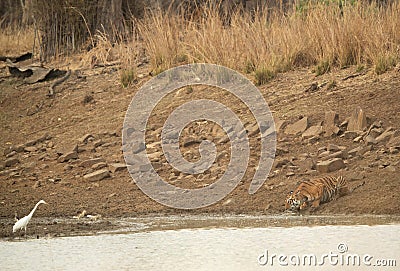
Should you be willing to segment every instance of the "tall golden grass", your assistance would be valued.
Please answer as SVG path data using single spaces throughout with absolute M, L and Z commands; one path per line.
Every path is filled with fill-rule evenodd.
M 117 44 L 100 33 L 93 33 L 97 46 L 85 53 L 87 62 L 97 61 L 102 62 L 120 60 L 122 70 L 128 70 L 128 78 L 133 77 L 135 63 L 141 56 L 143 49 L 150 60 L 152 71 L 156 74 L 174 66 L 187 63 L 202 62 L 220 64 L 247 73 L 254 74 L 258 83 L 262 84 L 274 77 L 276 73 L 283 72 L 300 67 L 314 67 L 316 74 L 322 74 L 334 68 L 342 68 L 350 65 L 369 66 L 374 68 L 377 74 L 382 74 L 400 61 L 400 1 L 394 1 L 385 6 L 359 1 L 341 7 L 333 2 L 327 3 L 309 1 L 307 6 L 297 7 L 284 11 L 265 8 L 252 12 L 237 10 L 230 14 L 229 22 L 221 15 L 220 10 L 216 5 L 204 5 L 193 17 L 184 12 L 153 11 L 148 13 L 142 19 L 133 19 L 133 26 L 126 24 L 132 36 L 127 40 L 125 32 Z M 21 47 L 28 50 L 33 46 L 33 30 L 28 29 L 15 35 L 4 30 L 0 31 L 0 54 L 5 54 L 9 49 Z
M 316 66 L 316 71 L 320 74 L 334 67 L 365 64 L 374 66 L 377 73 L 384 72 L 400 60 L 400 2 L 396 1 L 387 7 L 379 7 L 373 3 L 367 4 L 360 2 L 353 5 L 346 5 L 341 8 L 336 4 L 311 4 L 301 11 L 295 8 L 287 14 L 265 8 L 254 13 L 237 11 L 231 15 L 231 22 L 228 27 L 218 13 L 218 9 L 210 7 L 202 10 L 201 15 L 194 21 L 188 21 L 182 15 L 159 12 L 148 14 L 144 20 L 138 22 L 139 32 L 151 60 L 152 68 L 156 73 L 184 62 L 208 62 L 222 65 L 245 72 L 263 76 L 286 71 L 299 66 Z
M 17 29 L 8 26 L 0 29 L 0 56 L 12 56 L 34 50 L 33 49 L 35 37 L 35 32 L 33 28 L 19 28 Z M 38 48 L 34 49 L 38 51 Z

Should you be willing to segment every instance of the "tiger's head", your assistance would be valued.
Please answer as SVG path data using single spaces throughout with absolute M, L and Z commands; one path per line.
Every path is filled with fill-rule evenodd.
M 286 198 L 285 207 L 286 210 L 294 211 L 298 211 L 304 209 L 306 206 L 307 208 L 307 202 L 308 198 L 306 196 L 302 195 L 300 191 L 298 191 L 295 193 L 292 191 L 290 191 Z

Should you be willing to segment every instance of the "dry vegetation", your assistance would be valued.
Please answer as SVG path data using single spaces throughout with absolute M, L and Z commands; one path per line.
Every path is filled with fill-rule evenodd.
M 129 22 L 124 24 L 124 33 L 116 33 L 119 38 L 115 39 L 99 31 L 85 35 L 91 39 L 86 42 L 95 45 L 83 58 L 86 63 L 92 65 L 97 62 L 121 61 L 122 68 L 121 77 L 122 84 L 126 85 L 136 78 L 133 64 L 143 59 L 142 49 L 149 58 L 154 75 L 171 67 L 186 63 L 205 62 L 220 64 L 255 76 L 256 83 L 262 84 L 273 78 L 276 73 L 288 71 L 300 66 L 313 67 L 315 73 L 319 75 L 329 71 L 333 68 L 340 68 L 356 64 L 360 70 L 367 66 L 372 66 L 377 74 L 384 73 L 400 61 L 400 4 L 398 0 L 386 6 L 379 6 L 373 3 L 367 4 L 362 1 L 356 1 L 341 7 L 334 1 L 326 1 L 308 2 L 299 6 L 295 6 L 284 12 L 278 10 L 265 8 L 252 12 L 245 11 L 238 9 L 230 14 L 229 18 L 222 16 L 218 7 L 210 5 L 203 6 L 190 18 L 182 12 L 154 11 L 148 12 L 142 19 L 133 19 L 133 28 Z M 30 49 L 33 43 L 33 30 L 24 31 L 25 35 L 18 31 L 10 38 L 9 31 L 2 31 L 0 37 L 0 52 L 7 53 L 12 48 Z M 87 25 L 91 24 L 77 10 L 76 15 Z M 70 49 L 72 43 L 66 43 L 66 49 Z M 129 38 L 125 37 L 127 32 L 131 33 Z M 60 48 L 55 51 L 60 55 Z

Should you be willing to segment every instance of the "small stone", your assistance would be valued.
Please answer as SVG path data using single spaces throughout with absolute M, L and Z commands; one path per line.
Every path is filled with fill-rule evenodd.
M 399 153 L 400 147 L 389 147 L 389 153 L 391 154 L 395 154 Z
M 103 144 L 103 140 L 101 139 L 99 139 L 93 142 L 93 146 L 96 148 L 102 145 Z
M 51 141 L 47 143 L 47 147 L 49 148 L 53 148 L 54 147 L 54 143 Z
M 142 152 L 146 148 L 144 143 L 142 142 L 137 142 L 136 144 L 132 144 L 132 149 L 131 149 L 133 154 L 136 154 Z
M 303 117 L 303 118 L 296 122 L 292 124 L 290 124 L 286 127 L 285 132 L 287 134 L 295 135 L 301 133 L 303 133 L 308 128 L 309 122 L 308 118 L 307 117 Z
M 367 144 L 367 146 L 371 145 L 375 145 L 379 142 L 376 139 L 369 135 L 367 135 L 364 139 L 365 144 Z
M 326 137 L 329 137 L 333 135 L 337 135 L 340 130 L 337 126 L 339 119 L 339 117 L 337 113 L 333 111 L 327 111 L 329 112 L 325 112 L 325 119 L 323 125 L 323 132 L 324 132 Z
M 383 129 L 381 128 L 374 128 L 370 130 L 368 134 L 369 135 L 374 138 L 378 137 L 379 135 L 383 133 Z
M 288 159 L 280 159 L 282 160 L 278 160 L 276 163 L 275 168 L 280 168 L 286 165 L 290 162 Z
M 359 107 L 358 106 L 353 112 L 349 120 L 349 122 L 347 128 L 348 131 L 361 131 L 367 128 L 367 124 L 366 115 L 364 111 Z
M 27 146 L 29 147 L 25 147 L 24 150 L 26 152 L 36 152 L 37 150 L 37 148 L 33 146 Z
M 4 163 L 5 168 L 6 167 L 10 167 L 20 162 L 19 159 L 15 158 L 16 157 L 13 157 L 6 159 Z
M 72 165 L 68 164 L 63 167 L 64 171 L 68 171 L 72 169 L 74 167 Z
M 318 142 L 320 138 L 319 136 L 313 136 L 313 137 L 306 139 L 305 143 L 306 142 L 308 144 L 314 144 Z
M 9 158 L 15 155 L 16 154 L 18 153 L 14 150 L 12 151 L 6 155 L 6 158 Z
M 78 140 L 79 143 L 83 143 L 84 144 L 89 143 L 87 142 L 91 139 L 94 139 L 94 136 L 91 134 L 86 134 L 79 139 Z
M 99 181 L 105 178 L 110 177 L 110 173 L 108 169 L 101 169 L 94 172 L 84 175 L 83 178 L 87 180 L 92 182 Z
M 323 151 L 325 152 L 321 152 L 318 156 L 320 158 L 329 156 L 331 153 L 330 151 Z
M 345 139 L 349 139 L 354 140 L 358 135 L 359 137 L 359 133 L 355 131 L 345 131 L 343 135 Z
M 361 141 L 363 138 L 363 136 L 358 136 L 354 138 L 353 142 L 357 143 Z
M 109 165 L 109 168 L 111 171 L 113 173 L 124 170 L 127 168 L 127 165 L 123 163 L 113 163 Z
M 98 157 L 100 158 L 95 158 L 82 161 L 79 165 L 81 167 L 90 167 L 94 165 L 95 164 L 103 162 L 106 162 L 104 158 Z
M 77 152 L 73 151 L 72 151 L 70 152 L 69 152 L 60 156 L 57 160 L 61 163 L 66 162 L 72 159 L 78 159 L 78 155 Z
M 278 133 L 282 131 L 282 129 L 284 129 L 288 123 L 286 120 L 284 120 L 276 119 L 275 122 L 275 128 L 277 133 L 278 131 Z
M 385 143 L 389 141 L 391 137 L 395 134 L 395 130 L 394 132 L 391 128 L 389 128 L 382 133 L 382 134 L 377 137 L 376 138 L 377 143 Z
M 107 165 L 107 163 L 103 162 L 99 162 L 101 163 L 97 163 L 91 166 L 91 169 L 96 170 L 98 170 L 106 167 Z
M 34 138 L 33 140 L 27 141 L 24 145 L 25 147 L 34 146 L 37 142 Z
M 307 130 L 302 133 L 302 138 L 304 139 L 313 137 L 317 137 L 323 133 L 323 127 L 321 126 L 312 126 L 307 129 Z
M 370 135 L 366 136 L 364 139 L 364 143 L 365 141 L 366 145 L 375 145 L 379 142 L 377 140 Z
M 340 151 L 332 153 L 327 156 L 322 158 L 322 160 L 328 160 L 334 158 L 339 158 L 346 159 L 348 158 L 348 154 L 347 151 L 343 150 L 344 151 Z
M 391 165 L 387 166 L 385 168 L 387 171 L 394 172 L 396 171 L 396 167 Z
M 317 163 L 317 171 L 321 173 L 328 173 L 336 171 L 340 169 L 345 168 L 345 164 L 343 160 L 340 158 L 334 158 L 329 160 Z
M 286 175 L 286 177 L 290 177 L 295 175 L 295 173 L 293 172 L 287 172 Z
M 354 157 L 354 156 L 359 155 L 363 155 L 367 152 L 371 150 L 372 146 L 362 147 L 364 146 L 361 146 L 357 147 L 349 151 L 348 150 L 348 154 Z
M 339 145 L 332 144 L 328 144 L 327 146 L 327 150 L 331 152 L 336 152 L 341 150 L 343 149 L 338 146 Z
M 299 165 L 300 171 L 305 172 L 312 171 L 310 170 L 315 170 L 316 166 L 315 160 L 311 158 L 306 158 L 306 159 L 300 162 Z
M 33 186 L 34 189 L 36 189 L 40 187 L 41 187 L 41 183 L 38 179 L 38 182 L 37 180 Z

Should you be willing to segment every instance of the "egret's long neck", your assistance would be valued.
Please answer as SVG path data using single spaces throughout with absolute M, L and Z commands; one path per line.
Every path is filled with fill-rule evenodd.
M 41 203 L 42 202 L 38 202 L 29 214 L 29 215 L 27 216 L 32 217 L 37 208 Z

